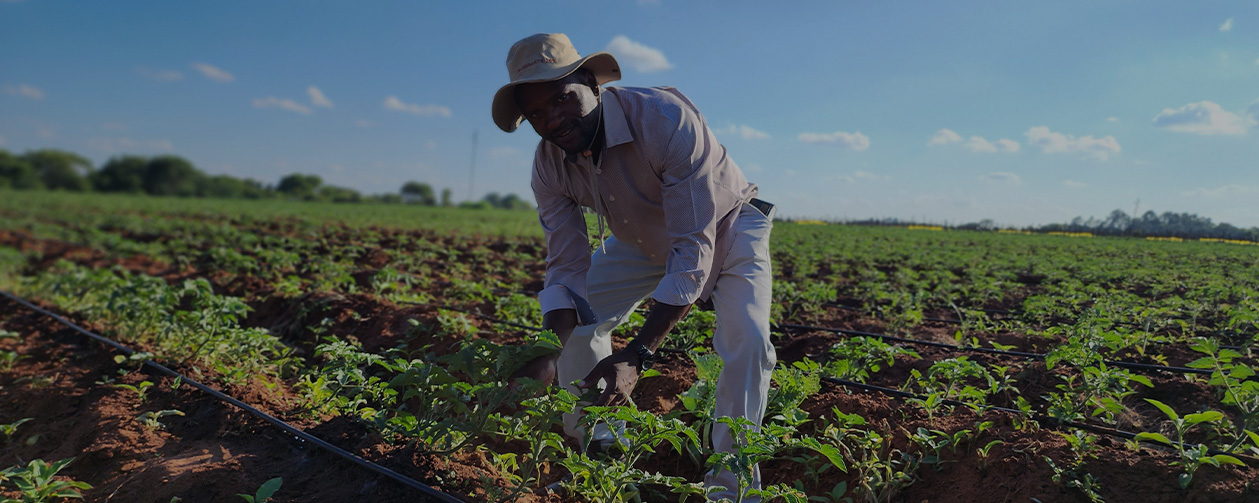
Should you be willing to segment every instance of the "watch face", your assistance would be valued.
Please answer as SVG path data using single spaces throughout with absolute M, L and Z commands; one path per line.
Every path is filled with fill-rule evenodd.
M 640 370 L 644 371 L 652 368 L 654 361 L 654 354 L 649 349 L 642 345 L 639 345 L 637 351 L 639 359 L 639 364 Z

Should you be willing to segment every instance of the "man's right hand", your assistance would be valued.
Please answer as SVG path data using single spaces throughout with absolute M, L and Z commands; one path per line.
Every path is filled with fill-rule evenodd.
M 554 384 L 557 376 L 557 365 L 558 355 L 549 355 L 536 358 L 528 362 L 514 373 L 510 378 L 512 386 L 515 387 L 519 379 L 527 378 L 539 381 L 547 385 Z

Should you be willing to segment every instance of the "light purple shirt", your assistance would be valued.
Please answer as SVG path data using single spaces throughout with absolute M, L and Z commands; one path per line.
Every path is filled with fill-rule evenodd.
M 742 204 L 755 196 L 758 188 L 747 181 L 693 104 L 674 87 L 657 88 L 606 88 L 602 94 L 605 147 L 597 166 L 585 156 L 568 156 L 559 148 L 543 139 L 536 149 L 531 183 L 548 246 L 545 286 L 539 297 L 543 314 L 558 309 L 576 309 L 582 326 L 596 322 L 586 300 L 586 275 L 592 260 L 582 207 L 593 208 L 619 241 L 637 246 L 647 259 L 664 266 L 666 272 L 651 298 L 669 305 L 689 305 L 710 295 L 733 237 L 732 226 Z

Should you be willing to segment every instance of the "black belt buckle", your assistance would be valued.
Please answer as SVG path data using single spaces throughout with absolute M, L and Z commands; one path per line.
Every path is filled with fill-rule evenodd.
M 768 218 L 772 220 L 775 207 L 775 205 L 766 201 L 755 198 L 749 199 L 749 203 Z

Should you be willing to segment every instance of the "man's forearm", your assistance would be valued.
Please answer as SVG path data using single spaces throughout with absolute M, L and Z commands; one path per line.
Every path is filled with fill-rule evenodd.
M 575 309 L 557 309 L 545 313 L 543 317 L 543 330 L 552 330 L 560 340 L 562 346 L 566 344 L 577 324 L 578 317 Z
M 639 330 L 635 340 L 654 352 L 661 346 L 666 336 L 674 327 L 691 309 L 692 305 L 679 306 L 661 303 L 657 301 L 649 311 L 644 324 Z

